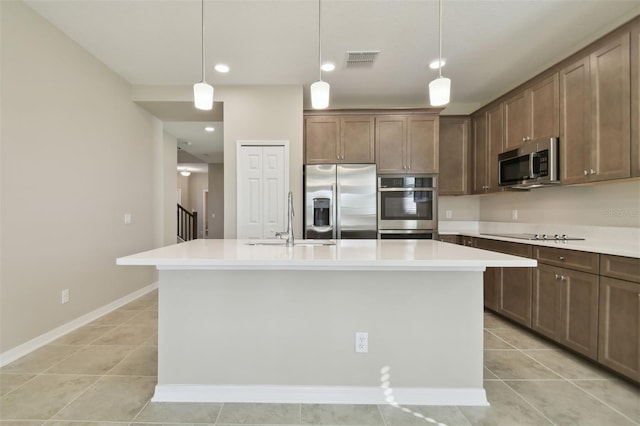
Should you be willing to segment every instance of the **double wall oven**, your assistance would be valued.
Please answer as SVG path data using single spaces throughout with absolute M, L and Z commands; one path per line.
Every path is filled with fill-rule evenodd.
M 437 177 L 433 175 L 418 175 L 412 176 L 403 175 L 399 176 L 378 176 L 378 239 L 437 239 Z

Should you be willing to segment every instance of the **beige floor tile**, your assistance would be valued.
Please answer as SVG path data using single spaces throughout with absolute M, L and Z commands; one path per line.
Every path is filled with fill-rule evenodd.
M 225 403 L 219 415 L 217 423 L 222 424 L 277 424 L 281 425 L 290 424 L 300 424 L 300 404 L 261 404 L 239 403 Z
M 142 345 L 147 346 L 151 346 L 157 348 L 158 346 L 158 336 L 157 332 L 156 332 L 144 342 L 143 343 Z
M 223 404 L 215 403 L 158 403 L 150 402 L 135 419 L 135 422 L 142 423 L 146 422 L 155 423 L 207 423 L 211 424 L 215 423 Z
M 48 345 L 42 347 L 35 351 L 5 366 L 0 369 L 0 373 L 29 373 L 38 374 L 61 361 L 80 349 L 78 346 L 66 346 Z
M 488 369 L 485 367 L 483 368 L 484 380 L 499 380 L 499 378 Z
M 634 424 L 631 420 L 609 408 L 568 381 L 511 381 L 506 383 L 541 412 L 555 424 L 585 426 L 599 426 L 630 425 Z
M 46 370 L 46 374 L 78 374 L 101 375 L 105 374 L 115 366 L 134 350 L 136 346 L 86 346 L 63 361 Z
M 8 421 L 0 420 L 0 425 L 5 426 L 41 426 L 45 423 L 41 421 L 18 421 L 20 420 L 12 421 Z
M 388 405 L 380 405 L 379 408 L 384 420 L 385 426 L 426 426 L 440 423 L 449 426 L 468 426 L 470 424 L 457 407 L 440 406 L 407 406 L 395 407 Z
M 96 326 L 88 325 L 82 327 L 67 334 L 51 343 L 53 345 L 85 345 L 90 343 L 115 328 L 115 326 Z
M 548 369 L 519 351 L 513 350 L 486 350 L 484 353 L 484 366 L 501 379 L 561 379 L 560 377 Z
M 149 297 L 143 296 L 127 304 L 120 308 L 124 310 L 131 310 L 142 311 L 146 310 L 151 306 L 157 302 L 157 297 Z
M 484 328 L 492 329 L 493 328 L 516 328 L 518 327 L 511 322 L 496 315 L 491 313 L 484 313 Z
M 302 424 L 321 425 L 383 425 L 384 421 L 377 405 L 352 405 L 346 404 L 342 405 L 324 404 L 302 404 L 301 415 Z
M 592 395 L 621 412 L 632 419 L 635 419 L 640 424 L 640 388 L 631 384 L 618 379 L 611 380 L 572 380 L 572 382 L 588 393 Z
M 90 387 L 99 378 L 94 376 L 62 375 L 40 375 L 14 391 L 6 395 L 0 399 L 0 419 L 40 419 L 44 420 L 48 419 L 79 395 Z
M 137 311 L 129 310 L 125 310 L 121 308 L 111 312 L 97 319 L 90 323 L 91 326 L 112 325 L 116 326 L 122 324 L 137 314 Z
M 157 347 L 147 346 L 140 346 L 130 354 L 111 370 L 108 374 L 113 375 L 127 375 L 150 376 L 157 376 L 158 366 L 157 359 L 158 361 Z
M 145 311 L 141 311 L 136 315 L 123 324 L 129 326 L 149 327 L 153 327 L 157 329 L 158 323 L 158 316 L 157 311 L 151 311 L 147 310 Z
M 524 330 L 512 328 L 513 329 L 502 328 L 504 329 L 497 328 L 499 329 L 491 329 L 491 332 L 508 343 L 519 349 L 554 349 L 558 347 L 550 342 L 534 335 Z
M 121 325 L 92 343 L 92 345 L 140 345 L 146 341 L 152 336 L 157 333 L 157 328 L 153 327 L 136 327 Z
M 513 346 L 486 330 L 484 332 L 484 349 L 515 349 Z
M 0 376 L 0 397 L 15 389 L 27 382 L 29 380 L 36 376 L 32 374 L 6 374 L 2 373 Z
M 603 369 L 585 360 L 561 350 L 525 350 L 524 352 L 555 372 L 562 377 L 570 379 L 583 379 L 606 378 L 613 378 L 612 375 Z
M 474 426 L 531 426 L 552 425 L 543 415 L 524 400 L 505 384 L 501 382 L 485 382 L 484 386 L 487 393 L 487 398 L 491 407 L 458 407 L 467 420 Z
M 78 398 L 54 416 L 56 420 L 102 421 L 131 422 L 150 399 L 157 382 L 155 378 L 143 377 L 105 376 Z
M 81 422 L 59 421 L 46 421 L 43 426 L 127 426 L 130 424 L 125 422 L 121 423 L 113 422 Z

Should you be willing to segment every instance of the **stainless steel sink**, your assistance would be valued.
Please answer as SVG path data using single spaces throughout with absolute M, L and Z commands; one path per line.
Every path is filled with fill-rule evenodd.
M 313 241 L 311 240 L 303 240 L 301 241 L 294 241 L 294 246 L 336 246 L 336 241 L 324 240 Z M 247 243 L 246 245 L 253 246 L 286 246 L 286 241 L 282 240 L 265 240 L 261 241 L 252 241 Z

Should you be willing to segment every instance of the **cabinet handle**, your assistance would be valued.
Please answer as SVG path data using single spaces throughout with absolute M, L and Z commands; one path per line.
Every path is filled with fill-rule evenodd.
M 594 169 L 590 169 L 590 174 L 592 175 L 596 174 L 596 171 Z
M 566 276 L 562 275 L 560 277 L 561 281 L 565 281 L 567 279 Z
M 560 275 L 559 274 L 555 274 L 555 279 L 558 280 L 560 279 Z
M 566 260 L 565 259 L 563 256 L 559 256 L 559 260 L 562 261 Z
M 523 137 L 522 140 L 524 143 L 526 141 L 526 137 Z
M 587 170 L 584 170 L 583 172 L 586 177 L 588 174 L 589 174 Z

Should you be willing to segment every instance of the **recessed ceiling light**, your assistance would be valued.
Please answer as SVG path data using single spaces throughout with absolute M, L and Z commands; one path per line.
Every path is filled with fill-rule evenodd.
M 205 131 L 210 133 L 215 131 L 215 128 L 211 126 L 208 126 L 204 128 Z
M 446 62 L 443 58 L 441 61 L 437 59 L 435 60 L 434 60 L 429 64 L 429 68 L 436 70 L 446 65 Z
M 214 68 L 217 72 L 222 73 L 228 73 L 230 70 L 229 66 L 225 64 L 216 64 Z
M 323 63 L 321 66 L 322 71 L 329 72 L 335 70 L 335 64 L 334 64 L 330 62 L 325 62 L 327 63 Z

